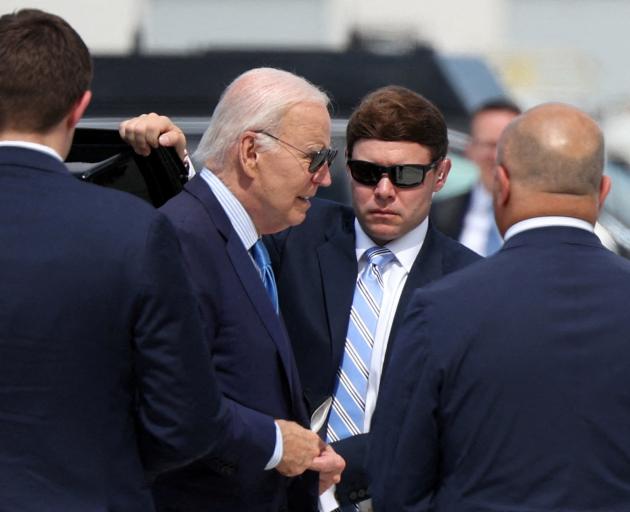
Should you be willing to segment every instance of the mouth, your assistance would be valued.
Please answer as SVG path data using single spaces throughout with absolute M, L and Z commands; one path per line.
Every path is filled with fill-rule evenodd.
M 314 196 L 309 196 L 303 195 L 305 196 L 298 196 L 298 199 L 301 201 L 303 201 L 310 204 L 310 199 Z
M 395 216 L 397 215 L 394 211 L 383 209 L 375 209 L 377 210 L 372 210 L 368 213 L 371 215 L 389 217 Z

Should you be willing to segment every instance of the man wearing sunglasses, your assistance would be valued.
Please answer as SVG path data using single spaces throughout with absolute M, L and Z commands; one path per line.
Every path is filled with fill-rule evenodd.
M 153 489 L 158 511 L 203 512 L 210 510 L 251 512 L 310 511 L 317 506 L 317 480 L 312 472 L 290 481 L 286 478 L 302 474 L 307 469 L 319 471 L 322 489 L 338 480 L 344 461 L 309 428 L 308 417 L 289 339 L 279 316 L 277 291 L 268 255 L 260 235 L 274 233 L 302 222 L 318 187 L 330 185 L 329 166 L 337 152 L 330 147 L 329 97 L 301 77 L 278 69 L 260 68 L 243 73 L 223 92 L 195 156 L 206 165 L 186 186 L 184 190 L 161 209 L 175 225 L 200 302 L 214 367 L 224 393 L 247 423 L 260 432 L 260 451 L 245 450 L 200 460 L 158 479 Z M 143 155 L 159 144 L 176 146 L 183 155 L 186 140 L 167 118 L 151 114 L 123 122 L 120 134 Z
M 347 126 L 347 170 L 350 174 L 353 208 L 325 201 L 314 202 L 305 222 L 269 239 L 269 245 L 276 272 L 283 314 L 291 338 L 310 411 L 328 417 L 328 424 L 320 433 L 346 459 L 346 468 L 334 494 L 330 491 L 322 497 L 320 508 L 326 512 L 341 506 L 343 510 L 356 510 L 352 504 L 361 503 L 361 509 L 369 511 L 369 489 L 363 463 L 370 424 L 382 376 L 387 377 L 388 355 L 404 317 L 404 312 L 413 290 L 477 260 L 476 254 L 430 227 L 428 216 L 433 194 L 443 187 L 451 166 L 447 156 L 447 127 L 440 111 L 423 97 L 405 88 L 392 86 L 377 90 L 367 96 L 352 115 Z M 374 270 L 372 283 L 363 274 Z M 382 264 L 373 269 L 370 258 Z M 361 303 L 361 295 L 370 299 Z

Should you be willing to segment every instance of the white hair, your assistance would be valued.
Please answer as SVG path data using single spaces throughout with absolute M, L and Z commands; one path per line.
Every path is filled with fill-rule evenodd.
M 304 78 L 283 70 L 272 68 L 255 68 L 240 75 L 225 89 L 213 113 L 208 126 L 193 157 L 200 162 L 209 162 L 214 166 L 223 167 L 228 153 L 243 132 L 263 130 L 273 132 L 279 128 L 282 120 L 287 111 L 297 104 L 306 102 L 322 104 L 326 109 L 330 102 L 329 96 Z M 271 147 L 272 141 L 264 141 Z M 265 147 L 261 138 L 261 146 Z

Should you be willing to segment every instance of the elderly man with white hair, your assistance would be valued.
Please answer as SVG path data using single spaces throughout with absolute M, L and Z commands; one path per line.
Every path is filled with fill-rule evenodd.
M 319 186 L 328 186 L 331 180 L 329 166 L 337 152 L 330 147 L 329 99 L 322 91 L 301 77 L 277 69 L 261 68 L 242 73 L 223 93 L 195 156 L 206 165 L 163 209 L 176 228 L 203 315 L 213 365 L 225 396 L 244 421 L 259 431 L 259 451 L 237 450 L 200 460 L 160 478 L 153 489 L 158 510 L 182 512 L 316 510 L 317 475 L 306 469 L 320 471 L 320 491 L 339 480 L 344 461 L 307 428 L 309 421 L 289 339 L 279 315 L 275 281 L 261 236 L 301 223 Z M 142 154 L 166 140 L 157 141 L 160 133 L 170 132 L 162 137 L 177 136 L 169 120 L 151 113 L 122 123 L 120 133 Z

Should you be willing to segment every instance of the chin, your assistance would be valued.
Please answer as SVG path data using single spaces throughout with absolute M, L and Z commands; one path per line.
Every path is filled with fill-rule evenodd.
M 300 224 L 304 221 L 306 217 L 306 213 L 304 212 L 299 212 L 301 213 L 297 213 L 293 214 L 289 220 L 289 226 L 295 226 Z
M 379 230 L 377 231 L 371 231 L 367 233 L 370 238 L 375 242 L 380 245 L 384 245 L 389 242 L 398 238 L 399 234 L 391 231 Z

